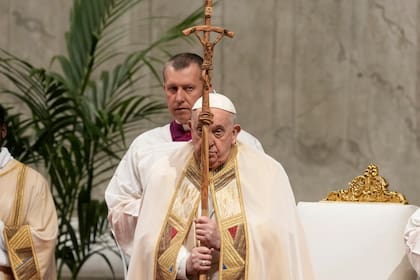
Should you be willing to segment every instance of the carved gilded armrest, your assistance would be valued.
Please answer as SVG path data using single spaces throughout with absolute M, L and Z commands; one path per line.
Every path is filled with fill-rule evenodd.
M 349 183 L 349 188 L 331 192 L 322 200 L 325 201 L 360 202 L 386 202 L 408 204 L 408 202 L 404 195 L 398 192 L 388 190 L 389 185 L 385 178 L 379 175 L 379 168 L 374 164 L 370 164 L 365 171 L 364 174 L 356 177 Z

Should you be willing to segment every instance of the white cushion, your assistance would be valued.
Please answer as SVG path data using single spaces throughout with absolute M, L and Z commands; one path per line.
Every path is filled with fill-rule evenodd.
M 344 280 L 348 279 L 355 280 L 405 280 L 416 279 L 416 274 L 405 254 L 405 248 L 403 236 L 404 230 L 410 216 L 418 208 L 417 206 L 388 203 L 362 203 L 340 202 L 298 202 L 298 210 L 305 233 L 316 277 L 315 279 L 324 280 Z

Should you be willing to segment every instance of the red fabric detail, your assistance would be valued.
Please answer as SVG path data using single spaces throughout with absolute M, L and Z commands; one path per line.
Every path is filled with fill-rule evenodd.
M 239 226 L 235 226 L 228 229 L 228 230 L 230 233 L 233 239 L 235 239 L 238 227 Z
M 173 226 L 171 229 L 171 240 L 175 237 L 178 232 Z

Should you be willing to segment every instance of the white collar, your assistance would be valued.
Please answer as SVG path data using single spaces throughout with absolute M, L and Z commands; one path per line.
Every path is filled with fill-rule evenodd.
M 13 158 L 10 153 L 6 147 L 1 147 L 0 156 L 0 169 L 2 169 L 9 161 L 13 159 Z

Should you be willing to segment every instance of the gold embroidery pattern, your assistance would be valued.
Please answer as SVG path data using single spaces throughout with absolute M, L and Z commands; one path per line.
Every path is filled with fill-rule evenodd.
M 221 247 L 219 263 L 219 279 L 227 279 L 231 280 L 240 279 L 247 279 L 248 244 L 246 220 L 241 191 L 240 181 L 237 179 L 238 175 L 236 160 L 235 160 L 237 152 L 236 146 L 234 146 L 228 159 L 224 166 L 215 172 L 211 172 L 209 180 L 210 184 L 211 197 L 213 199 L 216 217 L 221 234 Z M 174 197 L 170 205 L 169 212 L 164 226 L 161 233 L 157 251 L 157 266 L 155 269 L 155 279 L 175 279 L 176 275 L 176 259 L 179 251 L 190 229 L 194 215 L 195 215 L 200 201 L 200 193 L 201 185 L 200 168 L 192 157 L 187 165 L 176 189 Z M 176 233 L 174 236 L 174 229 Z
M 39 270 L 37 271 L 38 266 L 37 259 L 33 250 L 33 244 L 30 229 L 28 225 L 24 225 L 26 226 L 22 226 L 17 230 L 12 228 L 6 227 L 4 234 L 7 239 L 8 247 L 9 249 L 8 254 L 10 262 L 13 267 L 13 272 L 15 279 L 29 279 L 33 280 L 37 279 L 41 279 L 40 277 Z
M 210 181 L 211 189 L 214 200 L 215 211 L 221 233 L 222 242 L 221 247 L 219 266 L 220 279 L 246 279 L 246 262 L 248 254 L 247 249 L 248 247 L 246 229 L 246 222 L 242 196 L 240 183 L 236 178 L 240 178 L 236 167 L 236 160 L 237 150 L 236 145 L 234 145 L 228 160 L 220 171 L 213 174 Z
M 175 191 L 175 194 L 171 203 L 166 221 L 160 236 L 157 254 L 157 266 L 155 269 L 155 279 L 175 279 L 177 270 L 176 265 L 176 259 L 179 251 L 190 229 L 194 215 L 197 209 L 200 196 L 200 193 L 196 186 L 189 181 L 185 174 L 188 172 L 188 168 L 186 168 Z
M 23 204 L 27 167 L 19 162 L 19 174 L 17 180 L 15 199 L 14 205 L 15 207 L 12 217 L 12 225 L 6 225 L 3 232 L 6 245 L 8 249 L 8 255 L 13 273 L 15 279 L 26 279 L 37 280 L 41 279 L 39 266 L 32 238 L 32 234 L 28 225 L 21 225 L 21 209 Z
M 197 189 L 201 190 L 201 181 L 200 172 L 201 172 L 198 166 L 194 160 L 192 160 L 186 169 L 186 177 L 195 185 Z
M 221 279 L 245 279 L 245 263 L 247 255 L 247 243 L 244 229 L 245 225 L 244 214 L 242 211 L 238 190 L 238 186 L 235 179 L 227 184 L 224 188 L 219 188 L 216 194 L 216 199 L 218 202 L 225 201 L 230 201 L 230 203 L 218 203 L 215 209 L 220 222 L 219 223 L 219 228 L 221 228 L 222 241 L 220 259 L 219 270 L 222 276 Z
M 234 168 L 228 168 L 227 170 L 223 170 L 215 175 L 213 179 L 216 191 L 224 187 L 233 180 L 235 179 L 235 172 Z
M 18 173 L 17 182 L 17 186 L 15 196 L 15 209 L 13 213 L 12 220 L 12 226 L 16 226 L 20 225 L 20 219 L 21 213 L 20 209 L 21 209 L 23 203 L 24 193 L 24 184 L 26 179 L 26 175 L 27 167 L 22 164 L 20 164 L 20 172 Z

